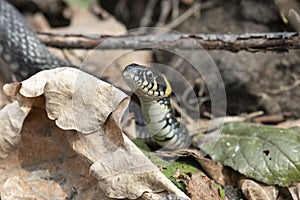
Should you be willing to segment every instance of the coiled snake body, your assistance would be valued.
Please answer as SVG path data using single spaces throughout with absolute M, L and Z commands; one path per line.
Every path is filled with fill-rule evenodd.
M 25 79 L 41 70 L 49 69 L 64 66 L 72 66 L 71 64 L 64 60 L 58 58 L 49 52 L 45 45 L 39 41 L 34 32 L 29 28 L 21 14 L 11 5 L 4 0 L 0 0 L 0 55 L 2 59 L 9 67 L 9 71 L 19 80 Z
M 180 124 L 174 116 L 172 110 L 170 106 L 170 96 L 172 90 L 170 84 L 165 76 L 159 72 L 153 69 L 143 66 L 136 64 L 132 64 L 127 66 L 123 72 L 123 77 L 128 85 L 135 93 L 138 96 L 141 103 L 143 115 L 147 124 L 147 129 L 153 136 L 156 142 L 161 146 L 167 149 L 177 149 L 184 148 L 188 147 L 191 143 L 191 139 L 185 126 Z
M 165 76 L 158 72 L 142 66 L 132 64 L 124 69 L 123 76 L 127 83 L 134 89 L 142 104 L 143 114 L 145 119 L 148 124 L 147 128 L 153 135 L 158 144 L 167 148 L 171 149 L 187 147 L 190 143 L 190 138 L 187 133 L 185 126 L 180 125 L 174 117 L 170 105 L 170 101 L 171 87 Z M 75 66 L 68 62 L 58 58 L 49 52 L 46 46 L 38 40 L 35 34 L 27 25 L 21 14 L 11 5 L 4 0 L 0 0 L 0 55 L 3 61 L 9 66 L 9 70 L 18 80 L 22 80 L 40 71 L 65 66 Z

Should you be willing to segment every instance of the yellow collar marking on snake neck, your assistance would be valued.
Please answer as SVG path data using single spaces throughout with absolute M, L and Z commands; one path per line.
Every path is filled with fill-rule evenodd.
M 164 97 L 167 97 L 171 94 L 172 90 L 171 86 L 169 82 L 165 76 L 163 74 L 162 76 L 164 79 L 166 85 L 166 89 L 165 92 Z

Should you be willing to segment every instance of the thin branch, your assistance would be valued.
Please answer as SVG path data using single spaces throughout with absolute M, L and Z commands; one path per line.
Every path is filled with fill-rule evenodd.
M 179 0 L 175 0 L 171 1 L 172 3 L 172 20 L 173 20 L 179 16 Z
M 297 75 L 294 73 L 293 72 L 290 76 L 292 77 L 294 81 L 291 85 L 281 86 L 279 88 L 267 91 L 267 93 L 275 95 L 285 92 L 290 91 L 292 90 L 300 85 L 300 80 L 299 80 Z
M 151 22 L 152 17 L 154 12 L 153 12 L 155 5 L 157 1 L 158 0 L 149 0 L 147 4 L 145 9 L 145 13 L 143 17 L 140 22 L 140 27 L 142 27 L 149 26 L 149 25 Z
M 161 3 L 161 10 L 160 15 L 158 21 L 155 26 L 158 27 L 160 27 L 164 25 L 171 10 L 171 6 L 172 2 L 171 0 L 162 0 Z
M 189 50 L 228 50 L 233 52 L 237 52 L 243 50 L 253 52 L 264 51 L 287 51 L 293 49 L 300 49 L 300 32 L 282 32 L 278 33 L 254 33 L 237 35 L 239 34 L 167 34 L 127 35 L 117 36 L 101 35 L 63 34 L 41 33 L 37 33 L 42 42 L 49 46 L 65 49 L 92 49 L 96 48 L 101 50 L 108 49 L 133 49 L 137 50 L 150 49 L 154 48 L 168 50 L 180 49 Z
M 201 9 L 201 2 L 200 4 L 197 0 L 191 7 L 177 18 L 172 21 L 169 23 L 163 26 L 166 28 L 170 28 L 171 29 L 176 27 L 181 24 L 185 21 L 190 17 Z

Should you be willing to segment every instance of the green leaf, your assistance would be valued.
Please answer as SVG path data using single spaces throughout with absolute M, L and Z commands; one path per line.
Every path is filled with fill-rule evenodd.
M 300 181 L 300 128 L 296 127 L 288 129 L 282 129 L 248 123 L 231 123 L 225 125 L 220 136 L 217 138 L 208 136 L 207 141 L 199 147 L 209 154 L 213 160 L 221 162 L 225 165 L 233 168 L 246 176 L 270 185 L 287 186 L 295 182 Z
M 192 162 L 187 159 L 183 158 L 180 159 L 175 161 L 171 163 L 165 164 L 161 167 L 163 167 L 163 169 L 162 173 L 168 178 L 180 189 L 185 192 L 186 192 L 186 183 L 181 181 L 178 181 L 177 178 L 173 177 L 174 174 L 176 170 L 179 170 L 180 174 L 184 177 L 186 177 L 183 179 L 188 179 L 187 177 L 189 176 L 188 173 L 194 174 L 199 169 L 195 166 L 193 165 L 196 164 Z

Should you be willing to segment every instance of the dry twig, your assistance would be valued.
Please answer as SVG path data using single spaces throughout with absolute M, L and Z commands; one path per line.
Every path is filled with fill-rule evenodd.
M 294 82 L 292 84 L 288 85 L 280 86 L 279 88 L 271 90 L 268 90 L 267 93 L 275 95 L 285 92 L 292 90 L 300 85 L 300 80 L 299 80 L 297 75 L 294 73 L 293 73 L 289 75 L 293 78 Z
M 157 1 L 158 0 L 149 0 L 147 4 L 145 9 L 145 13 L 143 17 L 140 22 L 140 27 L 150 26 L 148 25 L 150 24 L 153 14 L 153 10 L 155 5 Z
M 185 21 L 190 17 L 197 12 L 199 12 L 201 8 L 201 5 L 197 0 L 191 7 L 177 18 L 175 19 L 169 23 L 163 26 L 166 28 L 170 28 L 171 29 L 176 27 Z
M 233 52 L 237 52 L 243 50 L 251 52 L 266 51 L 287 51 L 293 49 L 300 49 L 300 32 L 281 32 L 279 33 L 254 33 L 237 35 L 239 34 L 167 34 L 161 35 L 157 34 L 139 35 L 131 35 L 133 34 L 119 36 L 99 35 L 66 34 L 38 33 L 40 40 L 49 46 L 65 49 L 92 49 L 96 48 L 100 50 L 107 49 L 134 49 L 138 50 L 147 49 L 152 49 L 154 48 L 168 50 L 180 49 L 189 50 L 228 50 Z
M 169 0 L 162 0 L 161 3 L 161 13 L 159 17 L 159 19 L 155 26 L 157 27 L 162 26 L 164 25 L 171 10 L 171 6 L 172 2 Z

